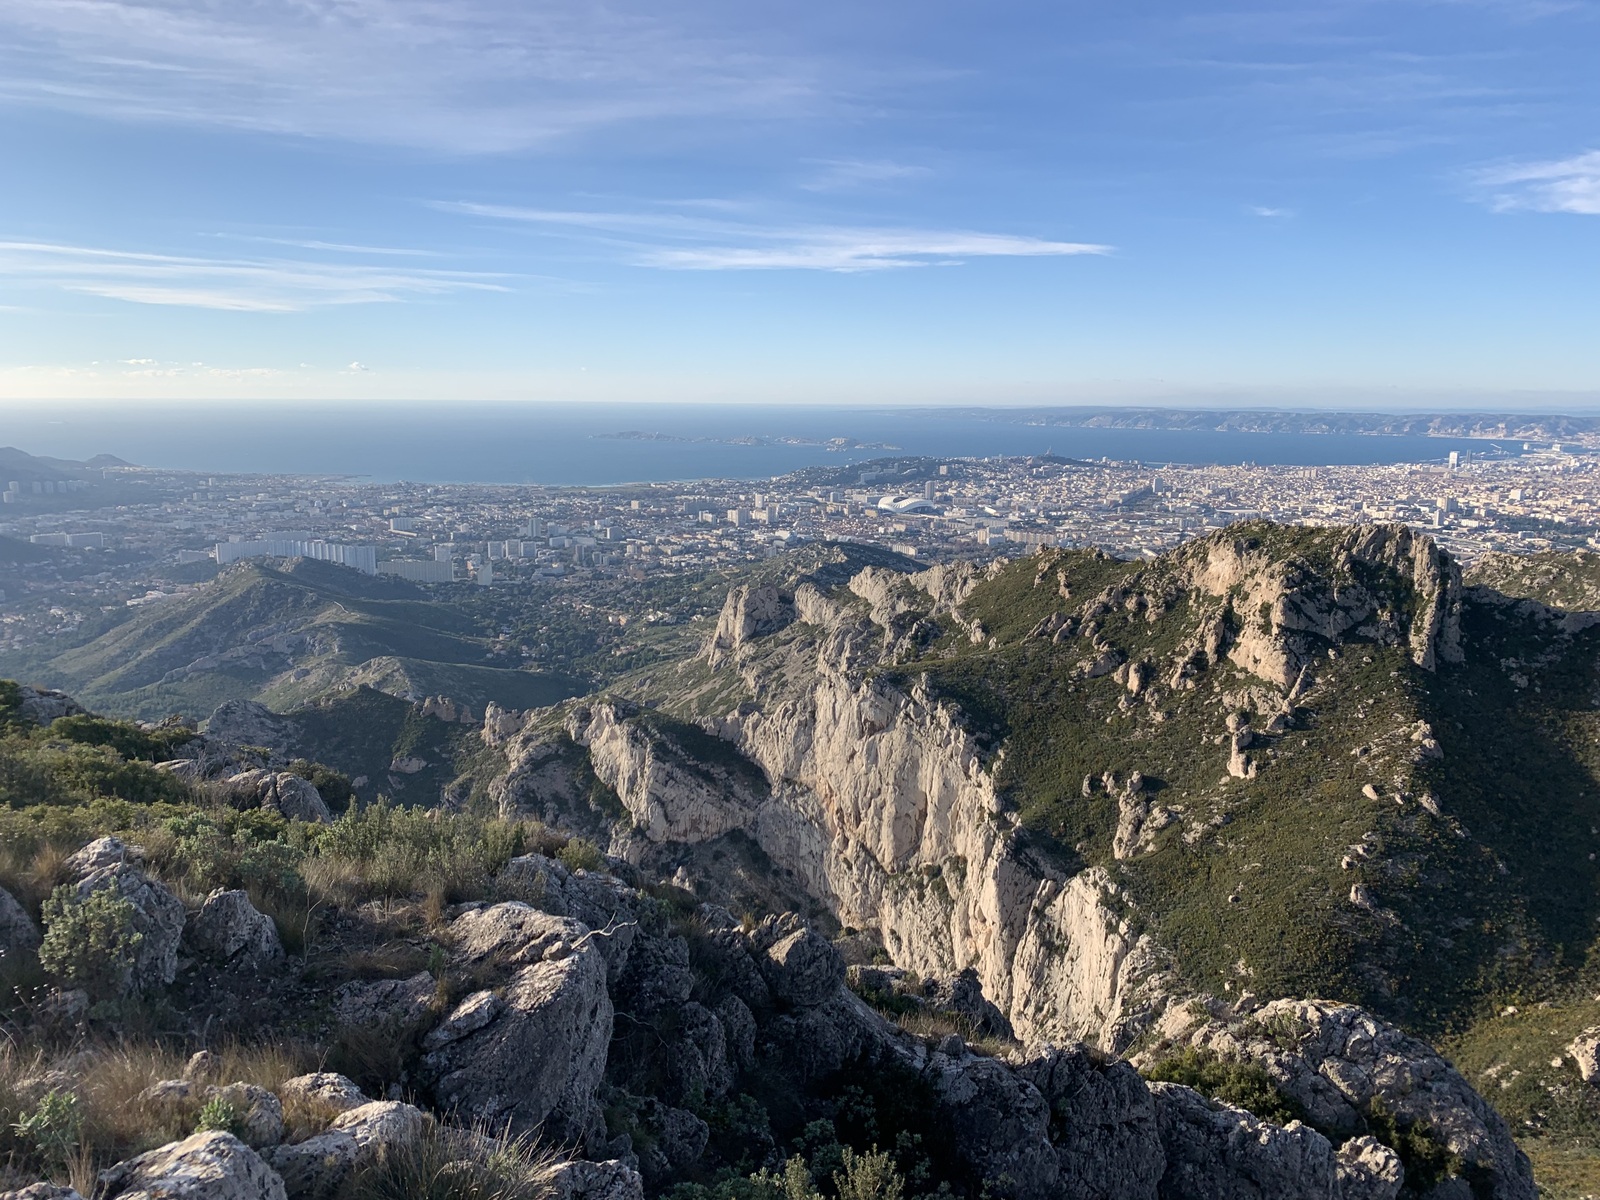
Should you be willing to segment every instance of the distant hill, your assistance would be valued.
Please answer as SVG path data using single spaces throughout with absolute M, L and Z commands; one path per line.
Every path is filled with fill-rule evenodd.
M 394 578 L 368 576 L 338 565 L 303 559 L 278 564 L 257 560 L 232 566 L 193 596 L 147 607 L 103 634 L 41 662 L 29 660 L 26 672 L 35 682 L 70 690 L 103 711 L 153 720 L 171 712 L 203 714 L 228 700 L 259 699 L 281 708 L 364 683 L 409 700 L 440 693 L 480 710 L 490 700 L 518 708 L 550 703 L 575 693 L 582 685 L 565 675 L 512 669 L 489 661 L 489 648 L 468 616 L 428 599 L 420 589 Z

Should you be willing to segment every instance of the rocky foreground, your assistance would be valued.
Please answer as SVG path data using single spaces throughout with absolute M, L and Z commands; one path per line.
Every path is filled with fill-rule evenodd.
M 568 1157 L 549 1169 L 558 1196 L 627 1200 L 692 1177 L 714 1134 L 704 1115 L 746 1090 L 786 1089 L 798 1103 L 846 1083 L 889 1080 L 925 1098 L 948 1180 L 1009 1200 L 1261 1197 L 1362 1200 L 1469 1195 L 1512 1200 L 1536 1195 L 1527 1163 L 1495 1112 L 1429 1047 L 1349 1005 L 1283 1001 L 1251 1009 L 1196 1010 L 1168 1024 L 1139 1059 L 1147 1065 L 1196 1051 L 1255 1071 L 1302 1117 L 1277 1124 L 1176 1082 L 1148 1082 L 1134 1066 L 1079 1045 L 973 1045 L 956 1033 L 930 1038 L 909 1032 L 866 1002 L 905 980 L 894 968 L 847 967 L 837 947 L 792 913 L 748 925 L 710 904 L 672 922 L 658 901 L 617 875 L 533 854 L 510 859 L 497 882 L 533 900 L 465 903 L 450 911 L 436 941 L 448 959 L 410 977 L 343 984 L 328 998 L 332 1040 L 384 1057 L 392 1097 L 371 1098 L 342 1074 L 312 1073 L 265 1088 L 250 1080 L 211 1080 L 209 1055 L 198 1054 L 183 1077 L 153 1083 L 138 1099 L 151 1107 L 223 1098 L 238 1115 L 234 1131 L 204 1131 L 101 1171 L 95 1196 L 289 1200 L 333 1198 L 359 1172 L 432 1130 L 478 1142 L 533 1133 Z M 81 895 L 109 889 L 132 903 L 143 944 L 122 987 L 128 995 L 159 993 L 201 966 L 234 997 L 302 997 L 314 984 L 241 892 L 213 892 L 194 912 L 141 866 L 138 849 L 106 837 L 82 848 L 67 865 Z M 16 1086 L 33 1095 L 75 1088 L 70 1057 Z M 39 1020 L 67 1027 L 85 1020 L 85 997 L 56 992 Z M 980 1021 L 985 1002 L 971 986 L 924 1003 Z M 3 903 L 12 948 L 39 941 L 14 903 Z M 286 1137 L 283 1109 L 311 1101 L 322 1119 Z M 65 1200 L 73 1191 L 45 1183 L 3 1194 L 7 1200 Z M 752 1141 L 750 1161 L 773 1167 L 783 1156 L 769 1134 Z

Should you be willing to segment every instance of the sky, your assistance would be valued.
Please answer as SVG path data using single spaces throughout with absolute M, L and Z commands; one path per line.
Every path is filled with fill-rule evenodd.
M 1023 404 L 1134 403 L 1593 408 L 1600 397 L 1600 0 L 1325 0 L 1274 3 L 895 0 L 641 3 L 515 0 L 0 0 L 0 405 L 166 401 L 654 401 Z

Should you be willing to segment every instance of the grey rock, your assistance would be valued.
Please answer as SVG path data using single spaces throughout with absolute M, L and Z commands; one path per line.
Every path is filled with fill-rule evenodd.
M 186 941 L 196 955 L 218 965 L 229 964 L 259 968 L 281 961 L 284 953 L 274 921 L 254 908 L 245 891 L 217 889 L 208 895 L 202 907 L 188 926 Z
M 1580 1032 L 1577 1036 L 1566 1048 L 1567 1054 L 1573 1059 L 1582 1080 L 1586 1083 L 1600 1083 L 1600 1026 L 1592 1026 Z
M 0 1200 L 83 1200 L 82 1196 L 72 1187 L 44 1182 L 38 1182 L 19 1189 L 0 1192 Z
M 549 914 L 573 918 L 589 927 L 598 950 L 604 955 L 613 979 L 622 971 L 639 928 L 638 911 L 644 899 L 641 893 L 612 876 L 600 872 L 572 871 L 559 861 L 536 853 L 511 859 L 496 881 L 501 890 Z
M 284 1103 L 306 1102 L 340 1112 L 346 1112 L 371 1102 L 355 1083 L 344 1075 L 330 1072 L 319 1072 L 295 1077 L 285 1081 L 278 1088 L 278 1096 Z
M 1404 1169 L 1396 1152 L 1369 1135 L 1347 1140 L 1336 1152 L 1340 1200 L 1396 1200 L 1404 1183 Z
M 643 1200 L 643 1181 L 638 1171 L 618 1160 L 596 1162 L 574 1160 L 559 1164 L 553 1171 L 550 1180 L 553 1191 L 553 1200 Z
M 335 1003 L 335 1014 L 341 1025 L 402 1034 L 407 1031 L 414 1031 L 432 1022 L 434 1015 L 432 1006 L 438 983 L 425 970 L 406 979 L 350 983 L 339 989 Z
M 729 995 L 716 1004 L 715 1011 L 723 1029 L 727 1057 L 737 1071 L 751 1070 L 755 1063 L 755 1045 L 756 1023 L 748 1006 L 736 995 Z
M 227 782 L 234 795 L 253 805 L 272 810 L 290 819 L 314 822 L 327 822 L 331 815 L 317 788 L 308 781 L 291 773 L 256 769 L 238 773 L 229 777 Z
M 1189 1088 L 1168 1082 L 1149 1085 L 1154 1098 L 1166 1165 L 1160 1188 L 1161 1200 L 1336 1200 L 1339 1194 L 1336 1161 L 1332 1145 L 1319 1133 L 1295 1120 L 1285 1127 L 1274 1126 L 1243 1110 L 1212 1101 Z
M 643 937 L 635 940 L 625 967 L 618 977 L 616 990 L 618 1003 L 627 1011 L 639 1017 L 646 1017 L 667 1011 L 677 1011 L 688 999 L 694 987 L 694 975 L 690 969 L 687 944 L 681 937 Z
M 1050 1107 L 1051 1138 L 1058 1156 L 1062 1194 L 1087 1200 L 1154 1200 L 1166 1165 L 1153 1097 L 1141 1076 L 1126 1062 L 1103 1062 L 1080 1044 L 1061 1048 L 1048 1046 L 1017 1068 L 1017 1075 L 1034 1086 Z
M 133 905 L 132 926 L 142 937 L 135 959 L 121 985 L 122 994 L 147 992 L 172 983 L 176 973 L 178 949 L 182 938 L 186 915 L 183 903 L 161 883 L 151 878 L 140 868 L 127 861 L 120 861 L 94 869 L 81 879 L 76 888 L 78 899 L 83 900 L 102 890 L 113 891 Z
M 780 1000 L 798 1007 L 808 1007 L 822 1003 L 841 988 L 846 974 L 843 959 L 835 948 L 794 914 L 787 913 L 763 923 L 751 940 L 764 952 L 758 964 L 771 991 Z
M 40 932 L 21 904 L 5 888 L 0 888 L 0 974 L 26 961 L 37 952 L 41 939 Z
M 19 686 L 20 714 L 23 719 L 41 727 L 47 727 L 61 717 L 83 715 L 87 711 L 70 696 L 62 692 L 24 684 Z
M 1261 1063 L 1282 1091 L 1296 1101 L 1320 1128 L 1351 1135 L 1364 1131 L 1367 1119 L 1379 1108 L 1402 1128 L 1423 1126 L 1470 1170 L 1481 1193 L 1493 1200 L 1534 1200 L 1536 1194 L 1530 1164 L 1513 1140 L 1503 1119 L 1442 1056 L 1428 1046 L 1355 1006 L 1326 1001 L 1277 1000 L 1248 1016 L 1217 1020 L 1200 1027 L 1190 1040 L 1223 1056 Z
M 582 924 L 535 911 L 522 904 L 507 903 L 463 914 L 450 926 L 459 959 L 469 963 L 490 960 L 513 971 L 493 1002 L 480 995 L 469 997 L 444 1024 L 448 1037 L 435 1040 L 422 1063 L 439 1107 L 466 1117 L 528 1130 L 538 1127 L 553 1141 L 579 1143 L 588 1139 L 599 1117 L 594 1097 L 603 1074 L 614 1021 L 605 960 Z
M 95 1200 L 287 1200 L 283 1180 L 258 1154 L 232 1135 L 220 1132 L 203 1132 L 123 1162 L 100 1174 Z
M 128 861 L 139 856 L 137 848 L 130 847 L 120 839 L 113 836 L 103 836 L 88 843 L 66 859 L 64 868 L 72 877 L 80 879 L 97 870 Z
M 360 1152 L 354 1137 L 346 1131 L 326 1131 L 300 1142 L 290 1145 L 280 1145 L 266 1152 L 265 1159 L 282 1178 L 288 1200 L 333 1200 L 355 1167 Z
M 1035 1087 L 1000 1061 L 962 1053 L 956 1056 L 937 1053 L 933 1057 L 928 1071 L 949 1131 L 948 1149 L 977 1177 L 983 1179 L 990 1194 L 1010 1200 L 1050 1200 L 1061 1195 L 1059 1158 L 1050 1140 L 1051 1107 Z
M 236 1082 L 221 1086 L 204 1087 L 202 1095 L 205 1100 L 219 1100 L 232 1106 L 240 1121 L 239 1137 L 257 1150 L 277 1145 L 284 1137 L 284 1124 L 281 1104 L 278 1097 L 265 1088 L 246 1082 Z

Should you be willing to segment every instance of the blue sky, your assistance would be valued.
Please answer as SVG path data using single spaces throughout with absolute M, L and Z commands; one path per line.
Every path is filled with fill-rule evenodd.
M 1600 403 L 1600 5 L 1596 0 L 1322 0 L 1318 3 L 768 3 L 596 4 L 493 0 L 0 0 L 0 399 L 565 399 L 965 403 L 1120 402 L 1581 407 Z

